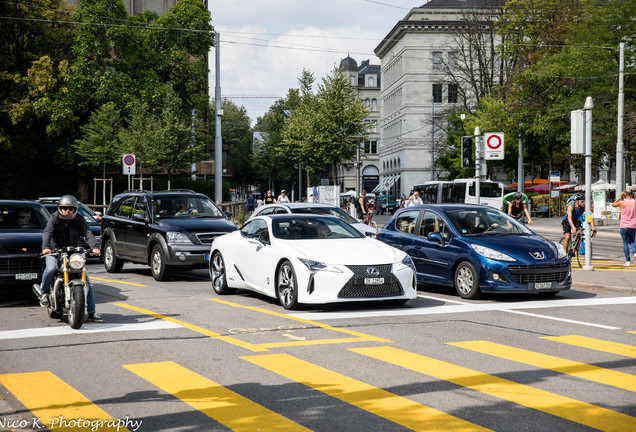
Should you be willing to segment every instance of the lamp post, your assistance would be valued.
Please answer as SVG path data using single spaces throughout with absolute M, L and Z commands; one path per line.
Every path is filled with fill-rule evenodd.
M 475 127 L 474 132 L 475 156 L 475 181 L 476 203 L 480 205 L 480 192 L 481 170 L 481 162 L 480 139 L 481 133 L 479 127 Z

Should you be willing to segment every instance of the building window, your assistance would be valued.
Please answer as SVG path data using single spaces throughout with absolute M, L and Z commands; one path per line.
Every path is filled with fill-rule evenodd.
M 458 67 L 458 53 L 454 51 L 448 53 L 448 63 L 449 69 L 454 70 Z
M 367 81 L 368 82 L 367 86 L 370 87 L 375 87 L 375 82 L 373 77 L 369 77 Z
M 377 154 L 377 141 L 375 140 L 373 141 L 365 141 L 364 144 L 364 153 L 367 154 Z
M 434 51 L 432 54 L 432 69 L 438 71 L 443 69 L 443 53 L 440 51 Z
M 448 102 L 451 103 L 457 103 L 458 101 L 458 85 L 456 84 L 449 84 L 448 87 Z
M 375 99 L 372 99 L 371 103 L 372 111 L 377 111 L 377 99 L 373 98 Z
M 433 84 L 432 88 L 433 96 L 433 102 L 436 103 L 442 103 L 442 84 Z
M 364 103 L 364 107 L 366 108 L 370 107 L 370 99 L 366 98 L 368 99 L 365 99 Z
M 357 84 L 356 80 L 357 82 L 356 76 L 352 75 L 350 78 L 351 82 L 351 85 L 356 86 Z

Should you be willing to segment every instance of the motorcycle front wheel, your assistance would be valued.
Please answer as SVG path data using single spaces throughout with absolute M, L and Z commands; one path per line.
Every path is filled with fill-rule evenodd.
M 71 291 L 71 296 L 70 307 L 68 313 L 68 317 L 69 325 L 74 329 L 79 329 L 82 325 L 84 320 L 85 302 L 84 289 L 83 285 L 79 284 L 77 285 L 73 285 Z

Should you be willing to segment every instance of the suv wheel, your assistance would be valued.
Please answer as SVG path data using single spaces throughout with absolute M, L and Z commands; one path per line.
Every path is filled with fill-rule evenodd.
M 160 245 L 155 245 L 152 251 L 150 259 L 150 265 L 152 274 L 154 278 L 158 281 L 167 281 L 170 277 L 170 268 L 167 266 L 164 254 Z
M 112 240 L 109 239 L 105 244 L 104 249 L 104 254 L 103 258 L 105 269 L 110 273 L 120 273 L 123 267 L 124 261 L 116 257 L 116 254 Z

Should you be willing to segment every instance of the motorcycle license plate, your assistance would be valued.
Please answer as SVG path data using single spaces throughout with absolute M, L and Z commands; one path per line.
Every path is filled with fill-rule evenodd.
M 19 274 L 16 274 L 15 277 L 16 280 L 30 280 L 37 279 L 38 277 L 37 273 L 23 273 Z
M 547 289 L 552 288 L 552 282 L 539 282 L 534 284 L 534 289 Z
M 365 285 L 376 285 L 383 284 L 384 282 L 384 278 L 365 278 L 364 281 Z

